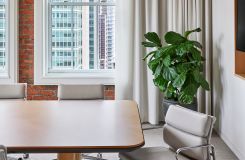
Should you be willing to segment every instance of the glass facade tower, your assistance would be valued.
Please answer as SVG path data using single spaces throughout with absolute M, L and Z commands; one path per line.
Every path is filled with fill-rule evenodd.
M 0 72 L 5 72 L 6 70 L 6 58 L 7 60 L 6 51 L 6 34 L 7 30 L 6 29 L 7 25 L 6 14 L 6 1 L 4 0 L 0 0 Z

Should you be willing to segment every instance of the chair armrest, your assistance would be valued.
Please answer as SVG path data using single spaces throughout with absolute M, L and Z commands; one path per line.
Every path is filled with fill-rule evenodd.
M 177 149 L 175 156 L 176 160 L 178 160 L 179 155 L 182 151 L 195 149 L 198 148 L 207 148 L 212 147 L 210 148 L 214 149 L 214 146 L 211 144 L 207 144 L 203 145 L 193 146 L 188 147 L 184 147 Z
M 1 145 L 0 146 L 0 159 L 3 160 L 7 160 L 7 150 L 5 146 Z

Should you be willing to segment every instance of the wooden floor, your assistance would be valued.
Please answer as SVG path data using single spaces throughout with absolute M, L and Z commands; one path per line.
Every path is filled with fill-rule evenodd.
M 163 142 L 162 137 L 162 128 L 156 127 L 155 128 L 147 124 L 144 124 L 143 127 L 147 130 L 144 130 L 145 139 L 146 143 L 145 147 L 156 147 L 160 146 L 167 147 L 167 145 Z M 238 160 L 238 159 L 232 152 L 226 144 L 222 141 L 218 135 L 214 133 L 212 137 L 212 145 L 213 143 L 216 149 L 216 160 Z M 54 154 L 32 154 L 31 157 L 32 160 L 51 160 L 56 158 L 56 155 Z M 103 158 L 109 160 L 118 160 L 118 154 L 114 154 L 116 153 L 112 154 L 103 154 Z M 88 155 L 95 156 L 96 156 L 96 154 L 90 154 Z M 15 157 L 17 156 L 18 158 L 18 155 L 14 155 Z
M 215 133 L 214 133 L 212 137 L 212 138 L 211 142 L 215 145 L 216 149 L 217 160 L 238 160 L 238 159 L 230 149 L 219 136 Z

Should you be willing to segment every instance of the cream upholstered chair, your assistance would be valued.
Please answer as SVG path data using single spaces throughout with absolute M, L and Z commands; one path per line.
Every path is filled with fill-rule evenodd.
M 7 160 L 7 149 L 4 147 L 6 146 L 0 145 L 0 160 Z
M 143 148 L 132 152 L 124 153 L 120 153 L 119 156 L 121 160 L 175 160 L 173 159 L 180 160 L 188 160 L 192 159 L 199 160 L 210 160 L 211 157 L 215 160 L 215 155 L 214 146 L 210 142 L 213 126 L 215 121 L 215 117 L 193 111 L 176 105 L 170 106 L 165 119 L 166 123 L 163 128 L 163 137 L 164 141 L 168 144 L 170 148 L 157 147 L 147 148 Z
M 0 100 L 9 100 L 7 99 L 16 100 L 25 100 L 26 98 L 27 88 L 27 84 L 23 83 L 18 83 L 14 84 L 0 84 L 0 90 L 1 88 L 0 96 Z
M 68 85 L 60 84 L 58 87 L 58 99 L 61 100 L 97 100 L 104 99 L 104 85 L 72 85 L 74 84 Z M 83 154 L 82 153 L 82 158 L 89 159 L 95 159 L 94 157 Z M 97 159 L 102 159 L 102 154 L 98 152 L 96 160 Z
M 102 85 L 66 85 L 60 84 L 58 87 L 58 99 L 61 100 L 93 100 L 104 99 L 104 86 Z

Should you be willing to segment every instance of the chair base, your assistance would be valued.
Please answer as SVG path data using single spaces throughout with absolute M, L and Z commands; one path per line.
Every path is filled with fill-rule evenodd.
M 98 152 L 97 157 L 91 156 L 84 154 L 82 154 L 82 159 L 87 160 L 87 159 L 92 160 L 103 160 L 102 154 L 100 152 L 99 154 Z
M 8 156 L 8 160 L 25 160 L 29 159 L 30 155 L 29 157 L 29 154 L 23 154 L 23 156 L 21 157 L 16 158 L 14 157 Z
M 133 151 L 134 152 L 120 153 L 119 156 L 120 160 L 166 160 L 175 160 L 175 152 L 174 152 L 168 148 L 160 147 L 151 147 L 149 148 L 143 148 Z M 185 157 L 181 155 L 181 160 L 189 160 L 189 158 Z

